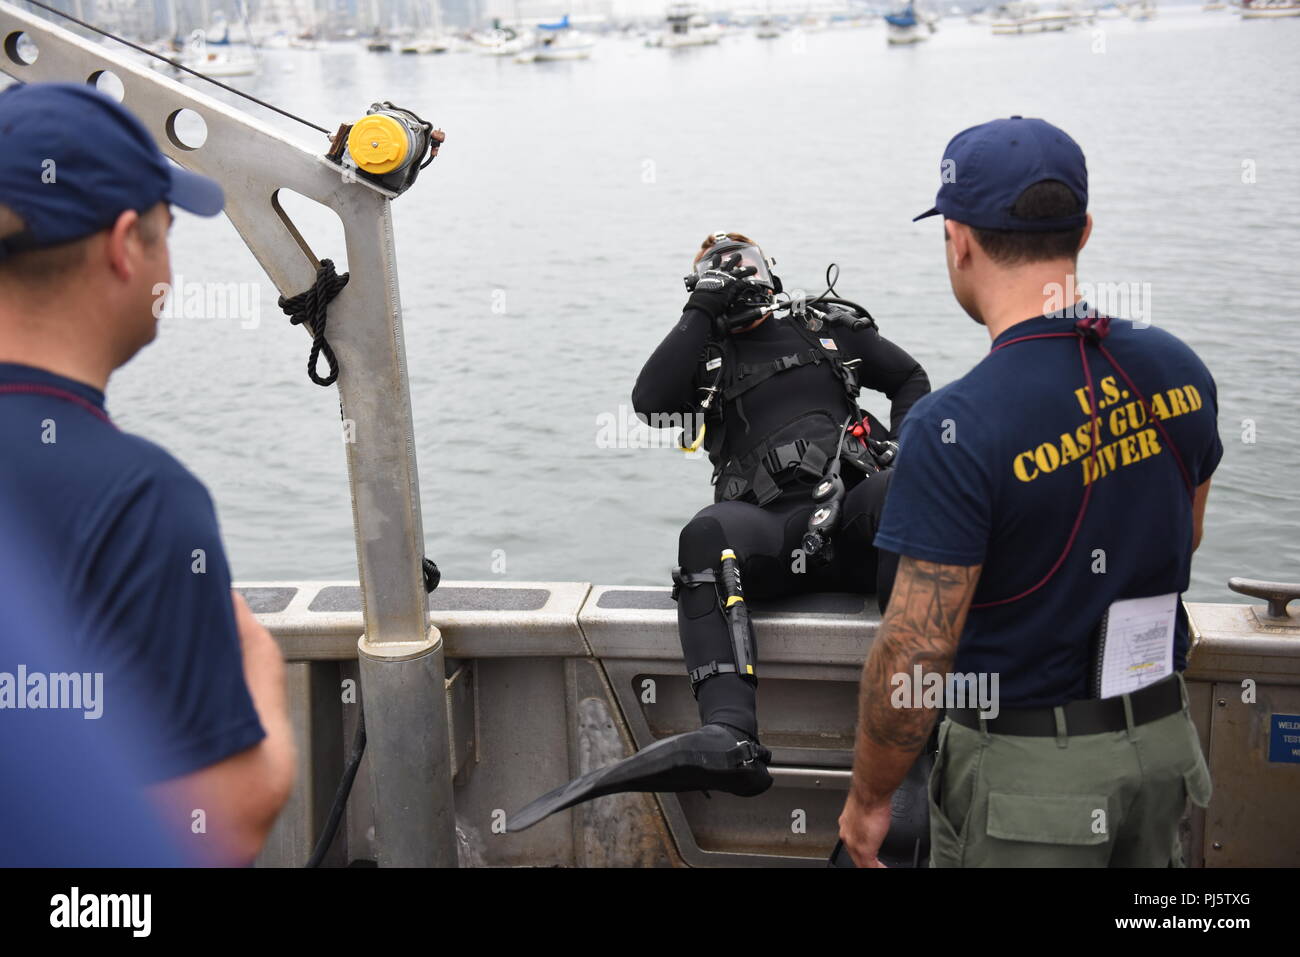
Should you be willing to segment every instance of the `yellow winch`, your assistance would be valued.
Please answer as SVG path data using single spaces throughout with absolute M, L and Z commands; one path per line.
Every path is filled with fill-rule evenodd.
M 359 169 L 373 175 L 388 174 L 399 168 L 415 145 L 415 133 L 393 116 L 385 113 L 374 113 L 366 116 L 354 124 L 348 136 L 348 152 Z
M 334 137 L 328 157 L 346 168 L 350 168 L 396 193 L 404 192 L 413 183 L 419 171 L 431 162 L 445 138 L 445 134 L 410 110 L 401 109 L 385 101 L 372 104 L 366 115 L 350 126 L 344 125 Z

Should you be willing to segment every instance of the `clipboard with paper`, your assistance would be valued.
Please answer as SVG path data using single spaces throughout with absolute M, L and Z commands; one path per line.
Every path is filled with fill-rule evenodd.
M 1117 601 L 1110 605 L 1098 628 L 1095 638 L 1094 659 L 1090 690 L 1094 697 L 1107 698 L 1134 692 L 1157 682 L 1173 673 L 1174 632 L 1177 618 L 1178 597 L 1176 593 Z

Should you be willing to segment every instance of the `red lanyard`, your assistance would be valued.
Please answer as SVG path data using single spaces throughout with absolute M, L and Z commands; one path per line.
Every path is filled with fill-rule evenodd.
M 1179 451 L 1145 397 L 1122 367 L 1101 342 L 1109 333 L 1110 318 L 1103 316 L 1087 316 L 1076 321 L 1074 330 L 1067 332 L 1034 334 L 1013 338 L 994 347 L 990 354 L 1011 345 L 1035 339 L 1060 338 L 1077 338 L 1084 375 L 1092 431 L 1091 456 L 1094 468 L 1094 479 L 1086 485 L 1082 501 L 1064 548 L 1045 576 L 1034 585 L 1018 594 L 1004 599 L 971 604 L 973 610 L 1009 604 L 1021 600 L 1044 586 L 1058 571 L 1072 549 L 1087 511 L 1093 487 L 1100 476 L 1098 465 L 1098 455 L 1100 440 L 1100 427 L 1095 393 L 1086 354 L 1086 342 L 1091 340 L 1111 366 L 1119 373 L 1138 400 L 1147 416 L 1159 430 L 1177 465 L 1190 497 L 1194 498 L 1195 490 L 1188 471 Z
M 73 393 L 57 387 L 34 384 L 12 384 L 8 385 L 0 385 L 0 394 L 29 394 L 42 395 L 60 399 L 75 404 L 110 426 L 117 428 L 105 412 L 93 403 Z

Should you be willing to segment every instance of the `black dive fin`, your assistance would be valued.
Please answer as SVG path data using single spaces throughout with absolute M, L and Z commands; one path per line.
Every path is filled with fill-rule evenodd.
M 743 796 L 754 796 L 768 789 L 773 783 L 765 765 L 772 759 L 769 750 L 720 725 L 706 725 L 699 730 L 666 738 L 623 760 L 589 773 L 538 798 L 507 820 L 507 831 L 522 831 L 556 812 L 597 797 L 621 792 L 671 792 L 701 790 L 716 790 Z

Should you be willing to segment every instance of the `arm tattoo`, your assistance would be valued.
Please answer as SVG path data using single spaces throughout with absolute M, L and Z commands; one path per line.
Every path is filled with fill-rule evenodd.
M 860 691 L 860 734 L 879 747 L 914 753 L 922 750 L 937 716 L 931 708 L 896 708 L 891 702 L 891 676 L 901 673 L 911 676 L 917 664 L 924 674 L 949 672 L 982 566 L 959 566 L 930 563 L 904 556 L 901 560 L 888 608 L 865 666 Z

